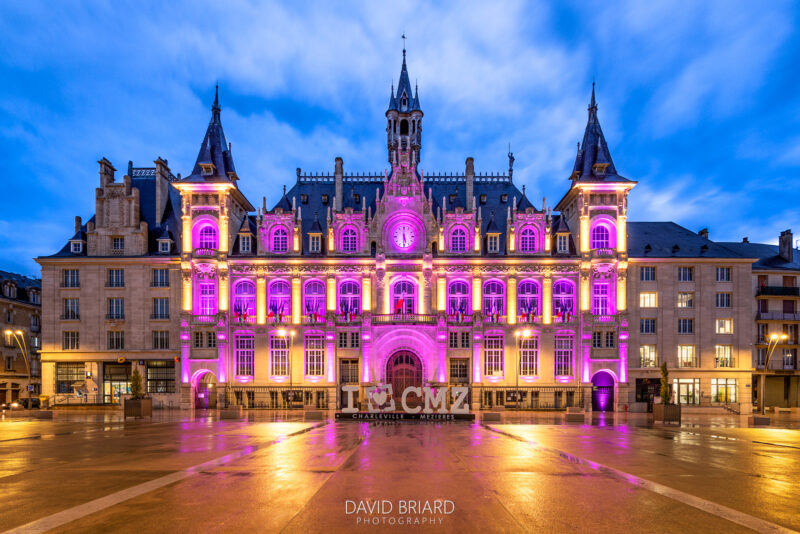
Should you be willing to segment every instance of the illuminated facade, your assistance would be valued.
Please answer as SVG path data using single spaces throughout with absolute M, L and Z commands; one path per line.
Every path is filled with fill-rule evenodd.
M 85 225 L 76 223 L 76 235 L 59 254 L 42 259 L 47 327 L 44 351 L 44 385 L 68 401 L 96 390 L 113 403 L 132 367 L 139 367 L 158 402 L 204 407 L 227 403 L 269 408 L 340 406 L 342 385 L 364 386 L 391 383 L 396 395 L 409 385 L 439 387 L 469 385 L 472 408 L 515 407 L 552 410 L 578 405 L 612 410 L 635 402 L 632 373 L 649 378 L 653 370 L 640 364 L 639 295 L 632 293 L 629 273 L 635 264 L 650 261 L 646 250 L 640 258 L 629 257 L 628 193 L 636 183 L 618 175 L 597 118 L 593 89 L 584 139 L 579 145 L 569 189 L 556 206 L 536 205 L 514 184 L 512 154 L 507 173 L 477 174 L 471 157 L 460 174 L 425 173 L 421 163 L 423 113 L 417 88 L 411 88 L 404 53 L 398 87 L 392 89 L 386 116 L 388 171 L 364 175 L 346 174 L 342 158 L 336 158 L 333 174 L 303 174 L 299 169 L 294 183 L 275 206 L 255 209 L 237 187 L 238 176 L 222 128 L 218 99 L 191 176 L 175 178 L 160 158 L 155 169 L 130 168 L 122 183 L 115 183 L 111 163 L 101 160 L 101 188 L 97 190 L 97 215 Z M 56 311 L 70 297 L 88 301 L 92 320 L 66 324 Z M 68 379 L 82 364 L 88 380 L 70 387 Z M 724 260 L 748 270 L 749 262 L 733 254 Z M 81 271 L 78 287 L 65 286 L 71 271 Z M 700 261 L 717 261 L 708 253 Z

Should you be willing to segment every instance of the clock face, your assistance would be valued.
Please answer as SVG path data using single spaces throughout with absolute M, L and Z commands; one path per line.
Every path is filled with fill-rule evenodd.
M 416 237 L 416 233 L 413 227 L 408 224 L 401 224 L 394 228 L 393 236 L 393 240 L 398 247 L 405 249 L 409 248 L 414 244 Z

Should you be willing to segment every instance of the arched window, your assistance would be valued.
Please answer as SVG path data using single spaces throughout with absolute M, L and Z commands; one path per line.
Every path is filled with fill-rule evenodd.
M 539 287 L 537 283 L 527 279 L 519 284 L 517 293 L 518 307 L 518 313 L 521 322 L 533 322 L 535 316 L 540 315 L 540 309 L 539 305 L 540 301 Z
M 316 322 L 322 319 L 325 314 L 326 305 L 325 284 L 318 280 L 312 280 L 305 285 L 304 300 L 304 314 L 308 317 L 310 322 Z
M 502 283 L 498 281 L 487 281 L 483 287 L 483 312 L 485 317 L 495 320 L 504 315 L 504 287 Z
M 569 282 L 565 280 L 560 280 L 553 285 L 553 315 L 558 318 L 563 322 L 569 321 L 574 311 L 574 286 Z
M 602 224 L 598 224 L 591 230 L 591 248 L 594 249 L 610 248 L 611 245 L 610 240 L 610 233 L 608 228 Z
M 394 305 L 394 314 L 411 314 L 415 313 L 415 290 L 415 286 L 411 281 L 402 280 L 397 282 L 393 285 L 392 290 Z
M 234 294 L 233 311 L 235 316 L 241 318 L 255 315 L 256 299 L 256 286 L 251 280 L 242 280 L 235 287 Z
M 356 252 L 358 247 L 357 244 L 358 240 L 356 231 L 352 228 L 347 228 L 342 232 L 342 237 L 341 250 L 344 252 Z
M 527 253 L 532 253 L 537 251 L 537 237 L 535 229 L 531 227 L 524 227 L 520 233 L 519 244 L 520 252 Z
M 463 228 L 457 227 L 452 231 L 451 236 L 450 242 L 451 252 L 462 253 L 467 251 L 467 233 Z
M 199 233 L 198 248 L 213 249 L 217 249 L 218 247 L 217 232 L 216 228 L 210 225 L 206 225 L 201 228 Z
M 406 119 L 402 119 L 400 123 L 400 135 L 408 135 L 409 131 L 409 125 L 407 120 Z M 403 101 L 403 105 L 406 106 L 407 104 L 407 100 L 404 94 Z
M 358 283 L 351 281 L 346 281 L 341 284 L 339 288 L 339 313 L 343 315 L 360 315 L 361 311 L 361 300 L 360 287 Z
M 268 311 L 268 317 L 273 318 L 277 321 L 281 321 L 291 316 L 291 293 L 289 283 L 283 280 L 279 280 L 272 283 L 269 288 Z
M 288 249 L 288 233 L 285 228 L 279 227 L 274 231 L 272 239 L 272 251 L 280 253 L 286 252 Z
M 453 281 L 448 288 L 448 315 L 455 315 L 459 314 L 463 315 L 468 315 L 470 312 L 469 301 L 469 285 L 463 281 Z

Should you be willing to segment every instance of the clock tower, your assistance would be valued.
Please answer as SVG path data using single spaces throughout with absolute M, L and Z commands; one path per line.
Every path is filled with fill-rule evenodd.
M 422 121 L 423 113 L 421 109 L 418 93 L 418 87 L 412 90 L 406 64 L 406 51 L 404 47 L 403 52 L 403 60 L 397 90 L 392 86 L 388 108 L 386 112 L 387 124 L 387 137 L 388 159 L 393 168 L 401 165 L 410 168 L 416 167 L 420 159 Z

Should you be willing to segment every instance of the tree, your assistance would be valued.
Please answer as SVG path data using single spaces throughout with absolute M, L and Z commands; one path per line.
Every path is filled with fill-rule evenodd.
M 669 404 L 671 399 L 669 384 L 669 375 L 666 361 L 665 363 L 664 361 L 661 366 L 660 390 L 661 400 L 662 404 Z
M 142 381 L 142 377 L 138 369 L 139 368 L 135 368 L 132 374 L 131 379 L 131 399 L 142 399 L 144 396 L 143 386 Z

